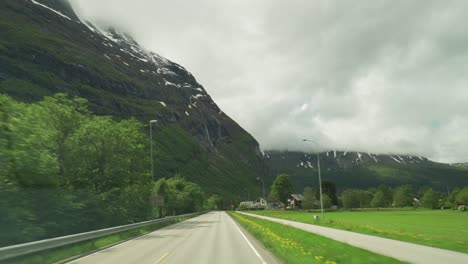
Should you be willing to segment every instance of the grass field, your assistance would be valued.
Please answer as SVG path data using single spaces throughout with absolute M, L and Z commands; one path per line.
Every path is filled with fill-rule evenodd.
M 326 212 L 324 226 L 347 230 L 355 232 L 373 235 L 430 246 L 468 253 L 468 213 L 449 210 L 413 210 L 409 211 L 385 211 L 341 212 Z M 312 213 L 296 211 L 250 211 L 253 213 L 273 217 L 307 223 L 316 224 L 313 219 L 314 214 L 321 215 L 316 212 Z
M 229 212 L 230 215 L 257 239 L 267 248 L 285 263 L 291 264 L 314 263 L 332 264 L 341 263 L 404 263 L 395 259 L 381 255 L 340 242 L 291 227 L 269 221 L 243 215 L 237 213 Z

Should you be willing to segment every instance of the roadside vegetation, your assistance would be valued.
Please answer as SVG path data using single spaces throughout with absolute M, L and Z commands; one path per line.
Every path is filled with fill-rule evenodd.
M 198 185 L 187 181 L 181 176 L 167 180 L 161 179 L 156 183 L 151 182 L 149 151 L 150 142 L 147 135 L 147 129 L 140 121 L 133 119 L 117 120 L 111 117 L 94 115 L 88 109 L 88 102 L 81 98 L 73 98 L 63 94 L 58 94 L 35 103 L 22 103 L 0 93 L 0 216 L 0 247 L 32 241 L 143 221 L 166 215 L 180 214 L 215 208 L 219 205 L 220 196 L 208 197 Z
M 232 212 L 228 212 L 232 217 L 274 254 L 286 263 L 321 263 L 325 264 L 348 263 L 403 263 L 398 260 L 388 257 L 373 253 L 369 251 L 351 246 L 331 239 L 320 236 L 288 226 Z
M 414 208 L 410 208 L 406 210 L 401 210 L 387 209 L 382 211 L 326 212 L 324 226 L 394 239 L 419 244 L 468 253 L 468 213 L 451 210 L 414 210 Z M 313 221 L 313 214 L 320 214 L 317 212 L 292 211 L 253 211 L 250 213 L 312 224 L 321 224 L 320 221 Z

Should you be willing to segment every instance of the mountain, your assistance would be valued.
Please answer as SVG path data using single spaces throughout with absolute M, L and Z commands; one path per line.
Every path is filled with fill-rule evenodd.
M 466 163 L 455 163 L 449 164 L 452 166 L 460 168 L 464 168 L 468 169 L 468 162 L 464 162 Z
M 92 111 L 99 115 L 111 115 L 118 119 L 133 117 L 147 124 L 154 119 L 158 121 L 153 128 L 155 142 L 155 177 L 171 177 L 178 174 L 202 186 L 207 193 L 217 193 L 231 199 L 243 194 L 246 186 L 253 192 L 260 192 L 255 179 L 267 172 L 257 141 L 219 108 L 201 84 L 196 81 L 195 77 L 182 66 L 143 48 L 127 34 L 121 32 L 117 29 L 102 29 L 78 18 L 67 0 L 1 0 L 0 6 L 0 92 L 24 102 L 36 102 L 45 96 L 61 92 L 88 99 Z
M 410 184 L 416 187 L 429 186 L 439 190 L 445 190 L 468 185 L 468 167 L 458 167 L 447 164 L 434 162 L 424 157 L 411 155 L 398 155 L 337 151 L 333 150 L 319 153 L 321 166 L 322 179 L 334 182 L 339 190 L 350 188 L 363 188 L 376 187 L 382 184 L 389 186 L 396 186 L 406 184 Z M 306 186 L 317 187 L 317 154 L 309 153 L 285 151 L 265 151 L 264 156 L 270 167 L 273 174 L 286 173 L 290 175 L 296 191 L 301 192 Z

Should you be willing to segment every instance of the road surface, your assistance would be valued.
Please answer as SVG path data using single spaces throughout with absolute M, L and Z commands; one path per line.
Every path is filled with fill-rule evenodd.
M 237 224 L 224 212 L 211 212 L 156 231 L 70 262 L 76 264 L 115 264 L 119 263 L 132 264 L 194 264 L 198 263 L 203 264 L 217 263 L 230 264 L 238 263 L 247 264 L 262 264 L 267 263 L 272 264 L 279 263 L 277 259 Z
M 400 260 L 412 263 L 431 264 L 449 263 L 452 264 L 468 264 L 468 254 L 421 245 L 368 235 L 347 231 L 324 227 L 292 221 L 257 215 L 240 212 L 240 213 L 251 216 L 279 223 L 294 227 L 342 242 L 380 254 L 395 258 Z

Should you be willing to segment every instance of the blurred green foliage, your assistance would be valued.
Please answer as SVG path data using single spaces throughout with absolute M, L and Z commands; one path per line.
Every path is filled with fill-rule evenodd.
M 158 215 L 153 198 L 153 188 L 159 186 L 151 183 L 148 149 L 149 141 L 142 123 L 134 119 L 117 121 L 107 116 L 95 116 L 87 109 L 87 100 L 80 98 L 71 98 L 64 94 L 58 94 L 33 104 L 20 103 L 5 95 L 0 95 L 0 216 L 0 246 L 14 244 L 147 220 Z M 201 210 L 206 199 L 203 191 L 198 185 L 177 177 L 167 181 L 166 211 L 177 214 Z

